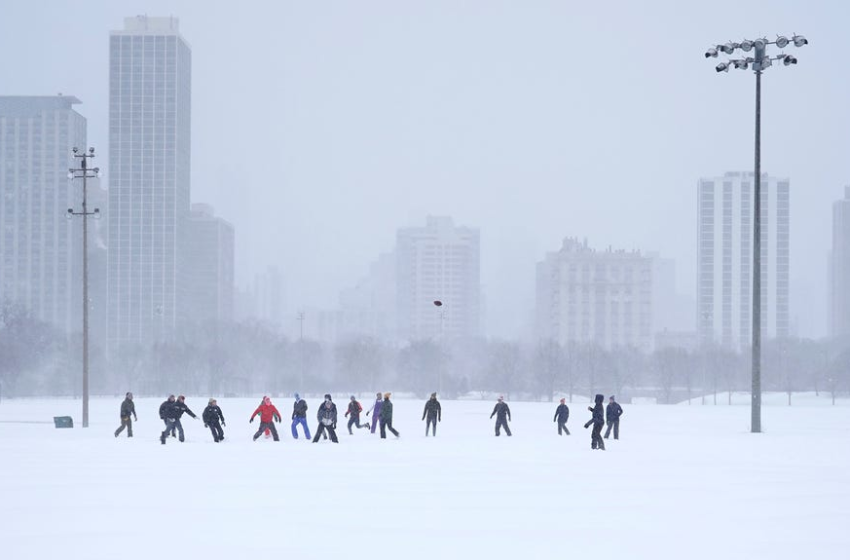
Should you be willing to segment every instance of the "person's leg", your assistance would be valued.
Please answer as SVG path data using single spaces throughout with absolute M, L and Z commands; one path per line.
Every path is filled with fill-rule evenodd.
M 311 439 L 310 431 L 307 423 L 306 418 L 301 418 L 300 421 L 301 424 L 305 433 L 305 436 L 308 440 Z
M 117 438 L 124 429 L 126 424 L 124 418 L 121 419 L 121 424 L 119 428 L 115 430 L 114 435 Z
M 353 424 L 354 426 L 355 420 L 354 416 L 351 416 L 348 421 L 347 426 L 350 435 L 352 435 L 353 434 L 352 429 Z
M 390 419 L 387 423 L 387 427 L 390 431 L 395 437 L 399 437 L 399 432 L 392 427 L 392 422 Z
M 315 436 L 312 440 L 313 444 L 314 443 L 318 442 L 321 436 L 323 435 L 324 431 L 324 425 L 320 423 L 315 434 Z
M 271 432 L 274 441 L 279 441 L 279 435 L 275 426 L 274 422 L 269 422 L 268 427 Z
M 266 424 L 262 422 L 261 422 L 256 433 L 254 434 L 253 439 L 255 441 L 260 437 L 267 428 Z
M 378 419 L 377 415 L 372 417 L 371 426 L 371 433 L 375 434 L 378 423 Z
M 427 417 L 426 420 L 426 437 L 428 437 L 429 436 L 430 428 L 432 420 L 430 417 Z
M 501 420 L 497 417 L 496 423 L 495 426 L 495 434 L 498 438 L 500 435 L 500 428 Z
M 179 439 L 180 443 L 185 441 L 185 436 L 184 431 L 181 420 L 177 419 L 175 422 L 175 426 L 177 431 L 179 435 Z
M 604 437 L 606 439 L 608 439 L 612 429 L 613 425 L 612 421 L 607 423 L 607 428 Z
M 503 425 L 506 435 L 510 437 L 512 434 L 508 424 L 507 420 L 503 420 L 504 424 Z
M 613 432 L 614 436 L 614 439 L 617 440 L 619 439 L 619 419 L 614 420 L 614 428 Z
M 327 430 L 330 436 L 331 441 L 334 443 L 339 443 L 338 438 L 336 432 L 332 426 L 327 426 Z
M 220 423 L 219 422 L 215 422 L 215 426 L 219 442 L 220 441 L 224 439 L 224 434 L 223 429 Z
M 298 439 L 298 437 L 297 426 L 299 422 L 299 418 L 294 418 L 291 423 L 291 432 L 293 439 Z
M 132 423 L 132 419 L 129 417 L 127 417 L 126 424 L 128 432 L 128 437 L 133 437 Z
M 386 436 L 386 422 L 382 420 L 380 422 L 380 438 L 385 440 Z

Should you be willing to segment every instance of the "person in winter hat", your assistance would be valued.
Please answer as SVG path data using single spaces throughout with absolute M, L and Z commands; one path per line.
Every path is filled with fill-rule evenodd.
M 161 405 L 159 411 L 159 416 L 164 422 L 166 426 L 171 437 L 176 437 L 176 426 L 173 422 L 169 423 L 169 421 L 166 417 L 166 413 L 173 406 L 176 401 L 176 397 L 172 393 Z
M 376 400 L 367 412 L 366 414 L 367 418 L 370 414 L 370 413 L 374 413 L 372 417 L 371 428 L 371 433 L 374 434 L 379 421 L 380 412 L 383 404 L 382 394 L 379 391 L 376 395 Z
M 588 407 L 588 409 L 592 414 L 592 418 L 584 425 L 585 429 L 592 425 L 593 429 L 591 434 L 592 442 L 591 448 L 594 449 L 605 450 L 604 440 L 601 435 L 601 431 L 604 424 L 604 406 L 603 408 L 604 395 L 598 394 L 595 397 L 595 407 Z
M 569 409 L 565 402 L 565 398 L 561 398 L 559 406 L 556 409 L 553 421 L 558 423 L 558 435 L 562 435 L 562 431 L 566 433 L 566 435 L 571 435 L 566 425 L 569 417 Z
M 306 415 L 308 408 L 307 402 L 300 398 L 299 394 L 295 392 L 294 397 L 293 411 L 292 416 L 291 432 L 294 439 L 298 439 L 297 425 L 301 425 L 306 439 L 311 439 L 310 431 L 306 419 Z
M 380 436 L 382 439 L 386 439 L 386 430 L 388 429 L 396 438 L 400 437 L 399 432 L 393 428 L 392 424 L 393 414 L 393 403 L 390 401 L 391 393 L 384 393 L 384 399 L 380 411 L 379 419 L 380 423 Z
M 268 396 L 264 396 L 260 405 L 254 412 L 250 418 L 249 423 L 253 422 L 255 417 L 259 414 L 261 423 L 257 431 L 252 438 L 255 442 L 267 428 L 272 434 L 274 441 L 279 441 L 279 437 L 274 422 L 281 422 L 281 416 L 278 410 L 271 402 L 271 400 Z
M 178 438 L 181 443 L 185 441 L 183 428 L 181 419 L 183 414 L 186 413 L 195 420 L 199 419 L 188 407 L 185 403 L 186 396 L 180 395 L 174 404 L 174 406 L 176 413 L 175 426 L 178 433 Z
M 608 439 L 613 427 L 614 439 L 619 440 L 619 421 L 620 417 L 623 413 L 623 410 L 619 403 L 615 402 L 615 398 L 613 395 L 609 397 L 609 402 L 606 408 L 606 415 L 607 429 L 604 436 L 604 439 Z
M 350 435 L 353 435 L 352 426 L 355 426 L 359 429 L 369 429 L 369 424 L 361 424 L 359 419 L 362 408 L 361 404 L 357 401 L 355 396 L 351 394 L 349 404 L 345 416 L 350 416 L 347 427 Z
M 121 405 L 120 410 L 121 426 L 114 432 L 114 436 L 117 438 L 126 427 L 128 431 L 128 437 L 133 437 L 131 414 L 137 422 L 137 417 L 133 400 L 133 395 L 131 392 L 127 392 L 124 400 Z
M 437 423 L 441 421 L 441 405 L 437 398 L 437 392 L 431 394 L 430 399 L 425 404 L 422 419 L 424 422 L 427 417 L 426 428 L 426 437 L 428 437 L 429 429 L 432 427 L 433 436 L 436 436 L 436 431 Z
M 509 407 L 504 401 L 504 397 L 500 395 L 492 413 L 491 412 L 490 420 L 495 415 L 497 419 L 495 426 L 495 435 L 500 437 L 500 428 L 504 428 L 507 436 L 512 436 L 508 423 L 511 419 L 511 415 Z
M 226 426 L 222 411 L 218 405 L 216 399 L 210 398 L 207 406 L 202 413 L 202 417 L 205 427 L 211 430 L 214 440 L 217 443 L 224 439 L 224 435 L 222 426 Z
M 316 433 L 312 441 L 314 443 L 318 442 L 319 438 L 327 431 L 333 443 L 338 443 L 338 438 L 335 431 L 337 424 L 337 408 L 335 403 L 333 403 L 332 398 L 330 394 L 326 394 L 324 403 L 318 408 L 317 417 L 319 424 Z

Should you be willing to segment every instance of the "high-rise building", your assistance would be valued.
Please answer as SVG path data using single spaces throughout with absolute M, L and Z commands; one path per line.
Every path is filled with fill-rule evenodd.
M 475 336 L 479 334 L 480 288 L 480 243 L 478 229 L 456 227 L 450 217 L 429 217 L 425 227 L 400 228 L 397 233 L 396 260 L 396 301 L 398 333 L 401 340 L 408 340 L 443 337 L 454 338 Z M 440 308 L 433 305 L 436 299 L 444 303 Z
M 184 316 L 188 272 L 184 266 L 190 208 L 191 49 L 178 31 L 178 19 L 139 16 L 125 19 L 123 30 L 111 32 L 110 39 L 109 109 L 108 314 L 108 344 L 113 348 L 127 343 L 147 343 L 171 338 Z
M 188 308 L 186 314 L 188 321 L 194 325 L 232 320 L 234 312 L 234 273 L 235 239 L 233 226 L 221 218 L 215 216 L 213 208 L 205 204 L 192 204 L 186 262 L 189 272 L 190 289 L 185 301 Z
M 612 250 L 598 251 L 588 246 L 587 242 L 567 237 L 559 251 L 548 253 L 543 261 L 537 264 L 536 311 L 538 339 L 555 341 L 559 343 L 595 343 L 607 349 L 630 347 L 646 351 L 651 350 L 653 341 L 653 259 L 636 251 Z
M 68 180 L 68 168 L 78 166 L 71 153 L 73 147 L 86 148 L 86 119 L 74 110 L 73 105 L 81 103 L 76 97 L 59 95 L 46 97 L 0 97 L 0 304 L 18 304 L 35 318 L 47 322 L 67 333 L 81 330 L 81 251 L 82 227 L 78 220 L 68 220 L 68 208 L 81 209 L 82 182 Z M 90 196 L 98 189 L 97 181 L 88 181 Z
M 716 343 L 735 349 L 743 349 L 751 344 L 752 320 L 752 295 L 754 174 L 750 172 L 730 172 L 721 177 L 701 179 L 698 184 L 698 224 L 697 321 L 701 344 Z M 790 204 L 790 182 L 786 179 L 779 179 L 763 174 L 761 180 L 761 311 L 762 333 L 768 337 L 787 337 L 789 330 Z
M 830 257 L 830 327 L 829 332 L 831 337 L 846 338 L 850 337 L 850 186 L 845 186 L 845 198 L 834 203 L 833 209 L 832 249 Z

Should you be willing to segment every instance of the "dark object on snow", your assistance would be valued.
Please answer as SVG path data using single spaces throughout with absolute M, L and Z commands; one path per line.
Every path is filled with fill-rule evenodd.
M 500 396 L 490 417 L 492 419 L 495 414 L 497 418 L 497 421 L 495 427 L 495 435 L 500 437 L 500 429 L 503 428 L 508 436 L 513 436 L 508 426 L 508 423 L 511 419 L 511 414 L 508 405 L 504 402 L 503 397 Z
M 436 436 L 436 431 L 437 423 L 441 421 L 441 405 L 437 398 L 437 393 L 432 393 L 429 400 L 426 403 L 424 407 L 422 419 L 424 421 L 427 416 L 426 431 L 426 437 L 428 436 L 429 428 L 431 428 L 433 436 Z
M 385 393 L 379 416 L 380 430 L 380 439 L 386 439 L 386 430 L 388 429 L 395 437 L 399 438 L 399 432 L 393 428 L 392 424 L 393 416 L 393 404 L 390 400 L 391 393 Z
M 561 399 L 561 404 L 557 408 L 553 420 L 553 421 L 558 423 L 558 434 L 562 436 L 562 432 L 566 432 L 566 435 L 571 435 L 566 425 L 569 417 L 569 409 L 565 403 L 565 399 Z
M 604 408 L 603 406 L 604 396 L 598 393 L 595 397 L 595 407 L 588 407 L 588 410 L 592 412 L 592 419 L 585 424 L 585 428 L 586 428 L 593 424 L 593 429 L 591 435 L 591 445 L 592 449 L 596 449 L 605 450 L 604 440 L 601 435 L 601 431 L 604 424 Z
M 623 412 L 622 407 L 615 401 L 613 396 L 611 396 L 610 401 L 606 408 L 606 419 L 608 426 L 603 439 L 608 439 L 613 427 L 614 437 L 615 440 L 619 439 L 619 419 Z
M 73 421 L 72 417 L 68 416 L 61 416 L 57 417 L 54 417 L 54 422 L 55 428 L 73 428 Z

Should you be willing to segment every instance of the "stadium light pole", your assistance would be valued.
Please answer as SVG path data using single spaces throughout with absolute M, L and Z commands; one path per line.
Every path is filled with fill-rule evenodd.
M 804 36 L 794 34 L 791 39 L 779 35 L 775 41 L 770 41 L 765 38 L 750 40 L 746 39 L 739 43 L 731 42 L 710 47 L 705 54 L 705 58 L 717 58 L 720 52 L 731 56 L 738 48 L 745 53 L 753 52 L 753 56 L 737 59 L 731 59 L 716 66 L 716 72 L 727 72 L 731 68 L 746 70 L 752 66 L 756 78 L 754 184 L 753 255 L 752 314 L 751 372 L 752 376 L 751 403 L 751 433 L 761 433 L 761 77 L 763 72 L 772 66 L 774 61 L 781 61 L 784 66 L 797 65 L 797 58 L 784 52 L 774 57 L 769 56 L 767 49 L 770 44 L 782 49 L 792 44 L 796 47 L 801 47 L 809 43 Z
M 444 342 L 444 315 L 443 302 L 440 300 L 434 300 L 433 304 L 439 313 L 440 325 L 440 334 L 439 338 L 440 354 L 440 359 L 438 365 L 438 392 L 442 399 L 442 380 L 443 376 L 442 367 L 442 357 Z
M 83 273 L 83 337 L 82 360 L 82 427 L 87 428 L 89 424 L 89 322 L 88 273 L 88 229 L 87 222 L 89 216 L 98 216 L 100 211 L 97 207 L 89 213 L 87 203 L 87 179 L 92 179 L 100 176 L 99 168 L 88 169 L 88 160 L 95 157 L 95 149 L 91 146 L 86 153 L 75 146 L 72 150 L 74 158 L 80 160 L 79 167 L 69 168 L 68 177 L 71 181 L 82 178 L 83 193 L 82 200 L 82 210 L 78 212 L 71 208 L 67 211 L 68 217 L 81 216 L 83 225 L 82 245 Z

